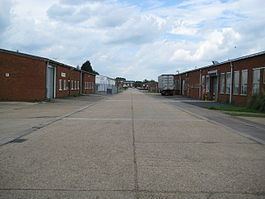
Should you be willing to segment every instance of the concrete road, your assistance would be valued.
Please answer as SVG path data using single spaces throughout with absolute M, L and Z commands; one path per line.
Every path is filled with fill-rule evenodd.
M 179 109 L 173 104 L 168 103 L 161 98 L 155 98 L 135 90 L 129 90 L 123 93 L 106 98 L 76 112 L 62 118 L 20 138 L 17 142 L 7 144 L 0 146 L 0 198 L 99 198 L 163 198 L 167 199 L 184 198 L 190 199 L 195 198 L 215 199 L 219 198 L 244 199 L 265 198 L 265 147 L 252 140 L 242 136 L 233 130 L 217 124 L 212 123 L 196 115 Z
M 158 95 L 152 95 L 152 96 L 170 104 L 176 106 L 176 108 L 181 109 L 185 112 L 189 112 L 190 114 L 194 114 L 199 117 L 210 122 L 218 123 L 219 124 L 232 129 L 243 135 L 252 139 L 264 145 L 265 145 L 265 118 L 245 117 L 239 117 L 231 116 L 220 111 L 213 110 L 209 110 L 208 107 L 218 106 L 223 105 L 215 102 L 209 101 L 196 100 L 180 96 L 169 96 L 165 97 Z
M 61 119 L 82 109 L 92 105 L 99 100 L 103 99 L 103 96 L 97 95 L 91 95 L 87 96 L 82 96 L 77 98 L 73 97 L 66 98 L 62 99 L 56 99 L 51 102 L 38 102 L 34 103 L 22 102 L 0 102 L 0 146 L 9 142 L 15 139 L 33 132 L 48 125 Z

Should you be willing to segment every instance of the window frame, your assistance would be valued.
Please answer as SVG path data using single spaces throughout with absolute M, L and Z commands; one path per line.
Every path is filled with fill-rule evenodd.
M 261 94 L 260 93 L 260 83 L 261 77 L 260 79 L 261 73 L 261 69 L 259 68 L 255 68 L 253 69 L 252 80 L 252 96 L 257 95 Z M 255 71 L 259 71 L 259 76 L 257 82 L 258 83 L 254 83 L 254 75 Z M 255 93 L 254 93 L 254 84 L 258 85 L 258 89 L 255 89 L 259 92 Z
M 240 72 L 238 69 L 237 71 L 233 71 L 234 75 L 233 73 L 233 88 L 232 92 L 233 90 L 233 95 L 238 95 L 240 94 L 240 90 L 238 89 L 240 89 L 239 85 L 240 81 Z
M 220 76 L 220 94 L 225 94 L 225 90 L 226 86 L 225 81 L 226 76 L 225 73 L 221 73 Z
M 58 82 L 59 90 L 60 91 L 62 91 L 62 79 L 59 79 L 59 84 Z
M 245 96 L 247 96 L 248 92 L 248 69 L 243 69 L 245 70 L 241 70 L 241 76 L 240 85 L 241 83 L 240 87 L 241 87 L 240 91 L 240 95 Z M 245 83 L 243 82 L 244 78 L 243 80 L 243 75 L 244 71 L 246 74 L 246 81 L 245 79 L 246 82 Z M 244 91 L 244 86 L 246 86 L 246 93 L 241 92 Z
M 64 79 L 64 85 L 63 86 L 64 90 L 68 90 L 67 85 L 67 81 L 68 80 Z
M 70 83 L 71 90 L 73 90 L 73 80 L 71 80 Z
M 225 94 L 230 95 L 231 89 L 231 83 L 232 79 L 231 72 L 226 72 L 226 81 Z M 229 76 L 230 81 L 228 81 L 228 74 Z

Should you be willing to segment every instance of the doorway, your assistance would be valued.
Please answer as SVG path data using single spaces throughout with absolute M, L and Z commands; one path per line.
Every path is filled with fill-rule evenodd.
M 214 75 L 210 76 L 210 100 L 214 100 L 217 101 L 218 93 L 218 80 L 217 75 Z
M 47 70 L 46 83 L 46 98 L 49 99 L 53 99 L 54 97 L 54 67 L 50 66 L 47 66 Z

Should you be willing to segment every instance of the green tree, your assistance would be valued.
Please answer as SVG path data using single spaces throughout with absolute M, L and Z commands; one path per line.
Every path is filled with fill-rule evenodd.
M 89 60 L 86 61 L 86 62 L 82 64 L 81 70 L 83 70 L 91 73 L 97 75 L 99 75 L 99 73 L 94 70 L 93 69 L 91 64 Z

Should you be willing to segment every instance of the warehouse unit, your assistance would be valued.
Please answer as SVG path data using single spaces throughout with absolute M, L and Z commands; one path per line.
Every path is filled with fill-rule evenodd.
M 100 75 L 96 75 L 95 84 L 96 82 L 96 92 L 102 94 L 114 94 L 118 93 L 118 89 L 117 88 L 115 79 L 105 76 Z
M 95 82 L 95 78 L 89 78 L 94 75 L 83 72 L 71 66 L 52 60 L 42 57 L 22 53 L 0 49 L 0 100 L 17 101 L 39 101 L 56 98 L 58 97 L 75 96 L 82 93 L 80 86 L 82 83 L 82 77 L 93 86 Z
M 85 94 L 90 94 L 95 93 L 95 75 L 87 72 L 86 71 L 82 71 L 82 93 Z
M 81 72 L 78 70 L 76 68 L 65 65 L 60 65 L 57 63 L 58 64 L 54 64 L 54 66 L 56 70 L 56 81 L 57 79 L 56 86 L 56 97 L 76 96 L 77 95 L 81 94 L 80 87 L 81 76 Z
M 256 95 L 260 95 L 265 94 L 265 51 L 258 53 L 234 59 L 226 61 L 219 63 L 214 61 L 212 65 L 190 71 L 175 75 L 175 79 L 177 91 L 176 92 L 182 95 L 190 97 L 197 99 L 214 100 L 219 102 L 228 103 L 234 103 L 240 105 L 246 105 L 251 96 Z

